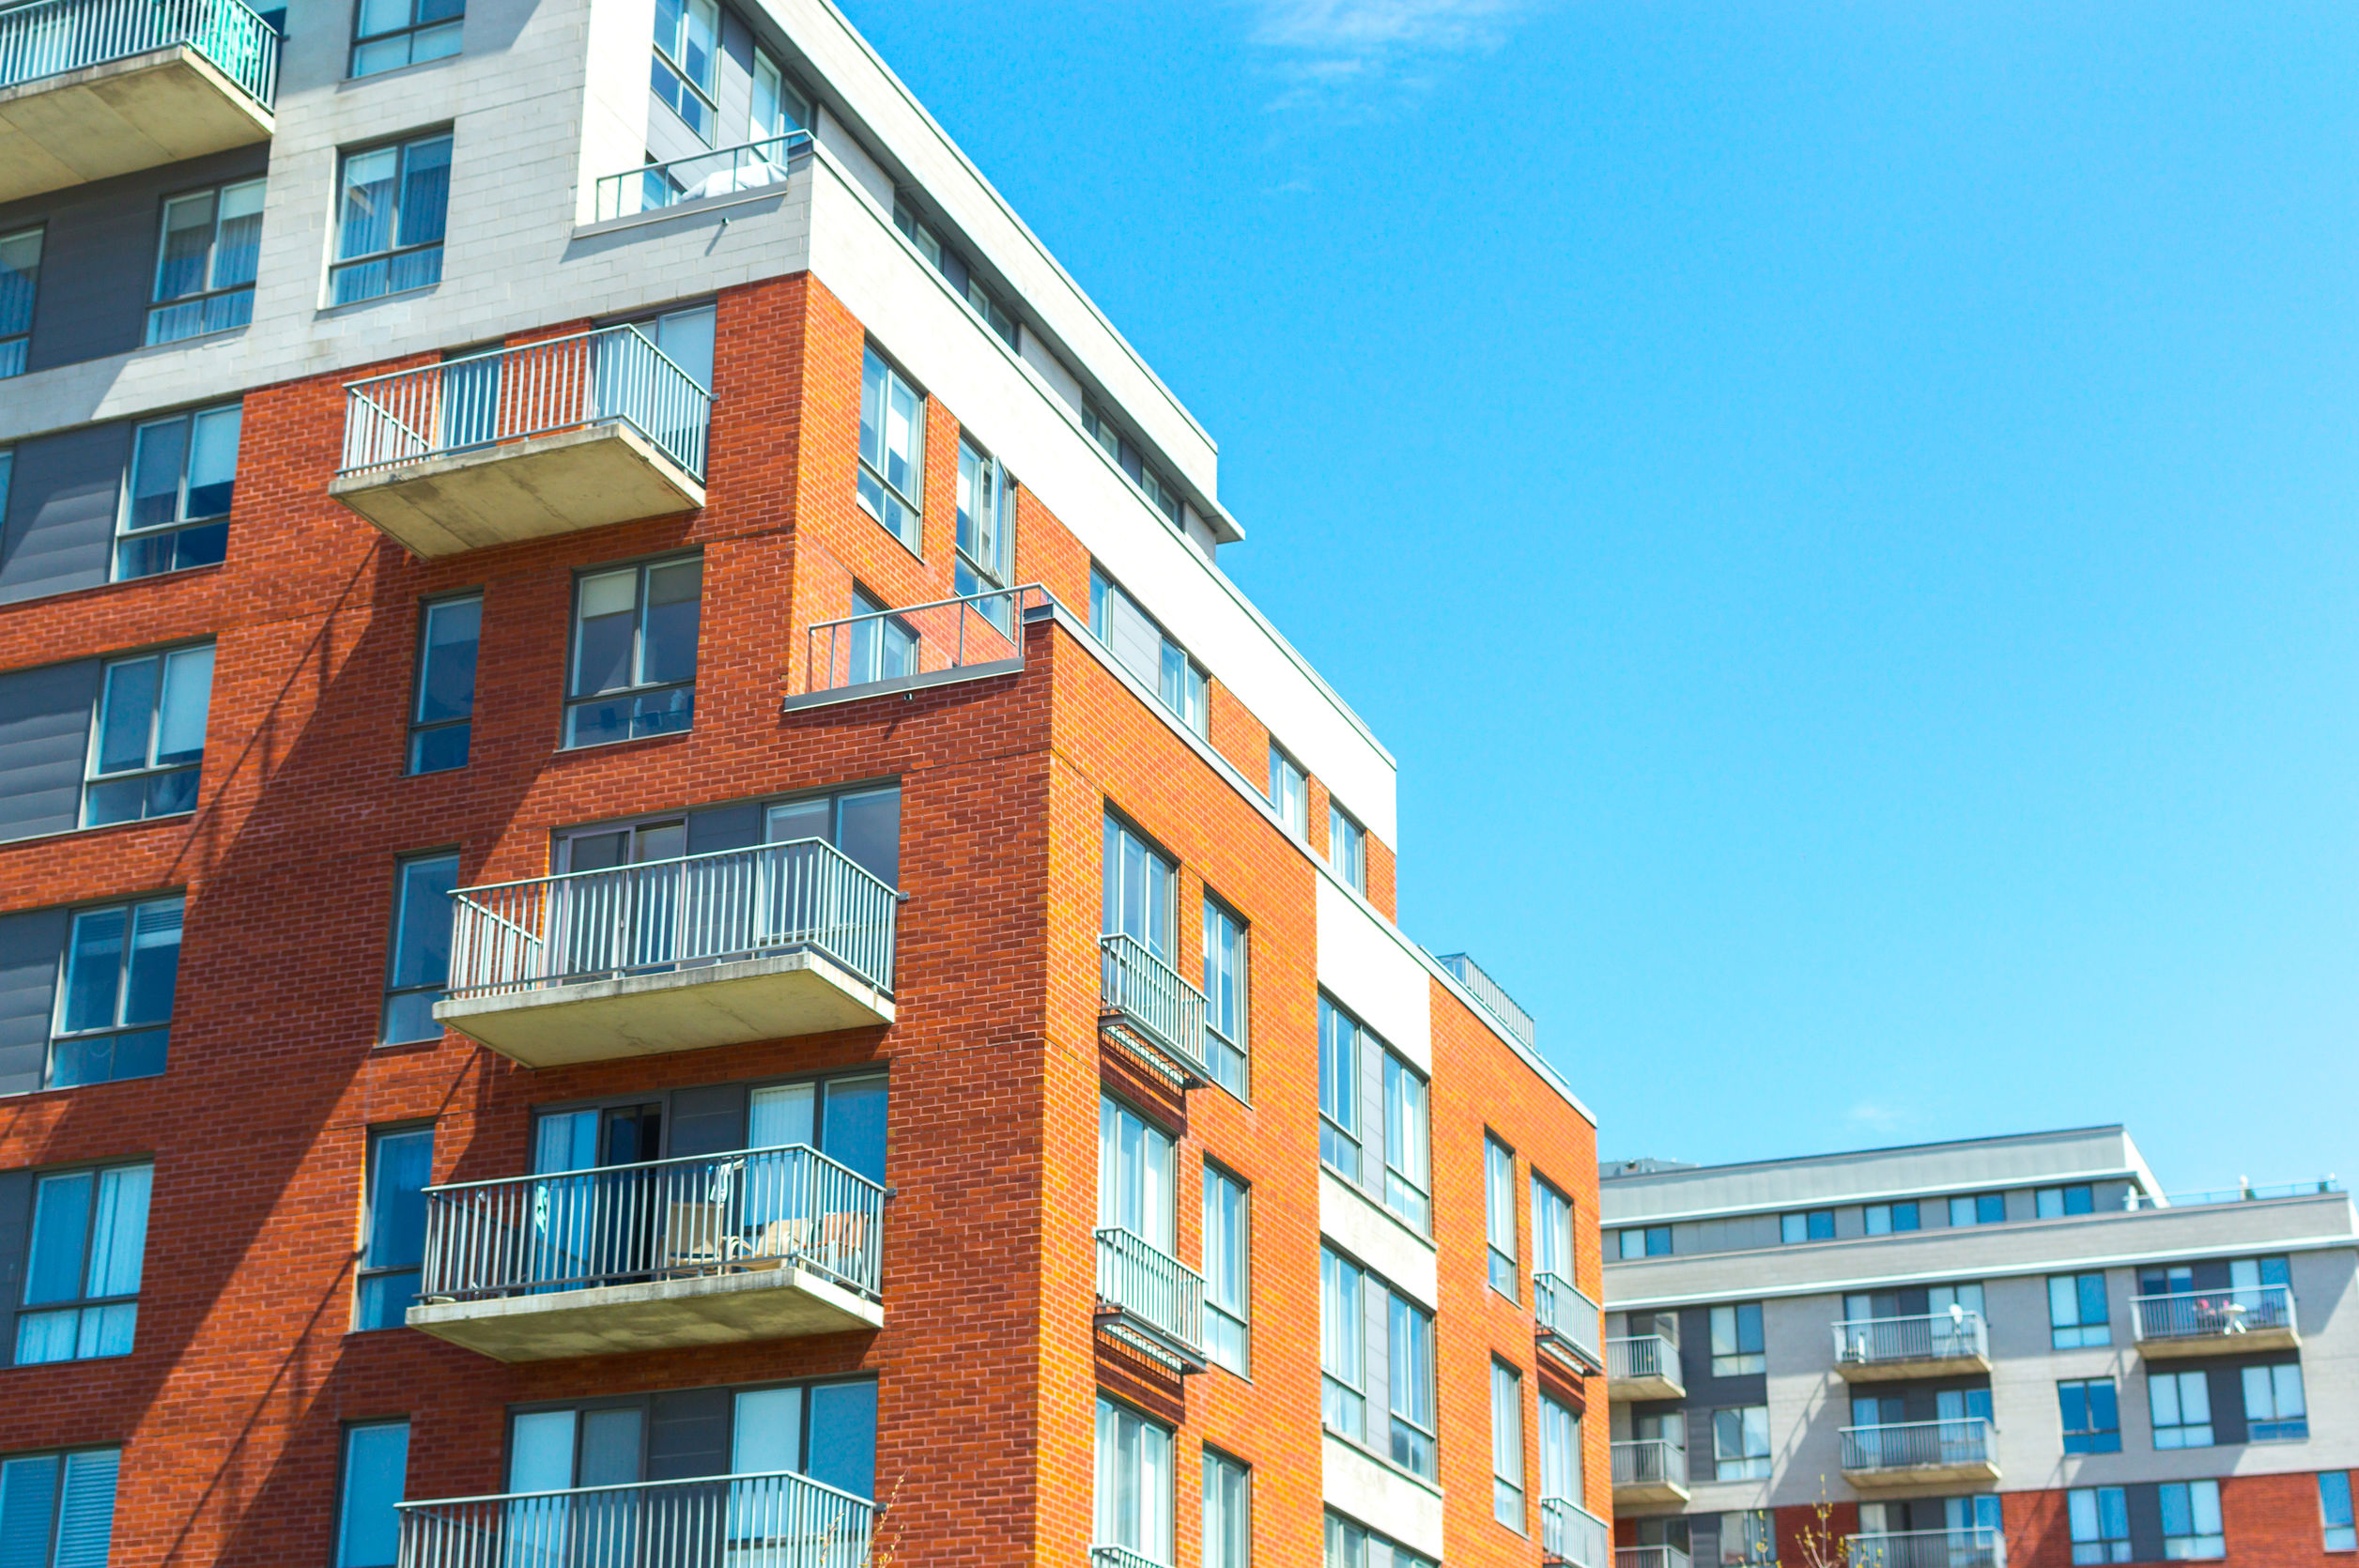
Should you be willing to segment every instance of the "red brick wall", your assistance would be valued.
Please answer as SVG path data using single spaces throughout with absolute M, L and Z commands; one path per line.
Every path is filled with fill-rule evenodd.
M 2315 1471 L 2270 1475 L 2232 1476 L 2220 1480 L 2222 1514 L 2228 1568 L 2348 1568 L 2354 1559 L 2349 1551 L 2326 1552 Z M 2072 1555 L 2066 1493 L 2061 1490 L 2007 1492 L 2002 1496 L 2009 1561 L 2012 1568 L 2071 1568 Z

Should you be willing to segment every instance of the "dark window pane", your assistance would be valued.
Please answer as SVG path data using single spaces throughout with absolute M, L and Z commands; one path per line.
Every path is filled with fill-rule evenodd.
M 898 886 L 898 855 L 900 792 L 896 787 L 844 796 L 839 804 L 837 845 L 847 856 L 890 886 Z
M 876 1078 L 828 1084 L 825 1105 L 822 1151 L 829 1158 L 881 1185 L 885 1182 L 887 1080 Z
M 118 1022 L 116 1011 L 129 910 L 118 908 L 77 915 L 73 924 L 62 1027 L 69 1031 L 111 1027 Z
M 414 721 L 423 724 L 470 716 L 475 684 L 482 602 L 471 599 L 429 606 L 426 611 L 424 652 Z
M 159 674 L 159 661 L 151 657 L 116 663 L 108 667 L 99 748 L 98 771 L 102 774 L 144 767 L 148 764 Z
M 185 466 L 189 422 L 184 418 L 144 426 L 136 433 L 129 526 L 133 529 L 144 529 L 170 523 L 179 516 L 179 492 Z
M 390 982 L 393 989 L 443 984 L 447 981 L 453 914 L 450 893 L 456 885 L 458 863 L 455 854 L 404 862 L 400 870 L 394 948 Z
M 168 1021 L 172 1011 L 180 945 L 183 913 L 183 901 L 177 899 L 139 906 L 132 914 L 132 948 L 121 1022 L 128 1023 L 151 1023 Z
M 647 684 L 691 680 L 696 673 L 701 583 L 701 561 L 691 561 L 651 568 L 647 574 L 646 625 L 640 681 Z
M 433 1021 L 432 1008 L 441 993 L 434 992 L 414 992 L 393 994 L 386 999 L 380 1039 L 384 1044 L 399 1044 L 439 1038 L 441 1027 Z
M 432 1132 L 422 1130 L 379 1136 L 377 1141 L 369 1233 L 364 1266 L 371 1268 L 401 1267 L 418 1263 L 423 1259 L 426 1207 L 424 1191 L 429 1181 L 432 1155 Z
M 876 1428 L 876 1386 L 872 1381 L 815 1385 L 809 1391 L 809 1437 L 807 1472 L 815 1480 L 864 1499 L 874 1496 L 874 1457 Z
M 412 738 L 410 771 L 414 774 L 424 774 L 465 767 L 469 759 L 471 725 L 460 723 L 416 733 Z

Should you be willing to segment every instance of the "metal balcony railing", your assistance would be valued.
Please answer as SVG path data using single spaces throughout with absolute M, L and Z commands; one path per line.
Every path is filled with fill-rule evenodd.
M 455 890 L 448 996 L 459 998 L 515 992 L 621 975 L 662 972 L 804 948 L 820 951 L 882 992 L 892 989 L 897 903 L 896 891 L 823 839 L 812 838 Z
M 1555 1343 L 1593 1371 L 1605 1369 L 1605 1363 L 1601 1351 L 1601 1310 L 1598 1304 L 1562 1275 L 1548 1271 L 1536 1271 L 1533 1277 L 1535 1323 L 1541 1336 Z
M 2140 1296 L 2132 1300 L 2137 1340 L 2165 1340 L 2230 1335 L 2293 1328 L 2295 1322 L 2293 1299 L 2287 1285 L 2270 1285 Z
M 1618 1548 L 1614 1552 L 1615 1568 L 1690 1568 L 1690 1559 L 1688 1553 L 1671 1545 L 1642 1545 Z
M 1023 624 L 1029 615 L 1053 604 L 1052 594 L 1036 583 L 1013 588 L 814 623 L 808 632 L 804 696 L 812 697 L 886 682 L 897 687 L 941 684 L 959 679 L 977 679 L 1024 668 Z
M 1682 1376 L 1678 1347 L 1675 1341 L 1657 1333 L 1607 1340 L 1605 1344 L 1607 1374 L 1611 1381 L 1656 1379 L 1678 1382 Z
M 789 1265 L 810 1268 L 874 1300 L 881 1296 L 882 1188 L 806 1145 L 428 1188 L 422 1296 L 431 1300 L 465 1300 L 714 1274 L 759 1271 Z
M 1855 1534 L 1846 1538 L 1846 1563 L 1852 1568 L 2004 1568 L 2005 1539 L 1999 1530 L 1987 1529 Z
M 871 1502 L 790 1471 L 399 1503 L 398 1568 L 707 1568 L 719 1563 L 781 1568 L 868 1568 L 875 1508 Z
M 1962 1310 L 1946 1314 L 1844 1320 L 1832 1325 L 1837 1363 L 1868 1366 L 1887 1362 L 1988 1357 L 1987 1331 L 1981 1314 Z
M 1436 956 L 1436 960 L 1515 1037 L 1527 1047 L 1536 1050 L 1534 1022 L 1530 1014 L 1511 998 L 1468 954 L 1462 952 Z
M 453 359 L 348 384 L 341 473 L 351 474 L 493 447 L 503 442 L 601 424 L 628 425 L 699 482 L 704 474 L 711 394 L 633 325 L 624 325 Z
M 1194 1368 L 1205 1364 L 1202 1275 L 1124 1226 L 1106 1226 L 1095 1230 L 1097 1253 L 1097 1295 L 1102 1305 L 1118 1315 L 1123 1325 L 1150 1342 L 1152 1347 Z
M 184 44 L 195 50 L 265 111 L 273 107 L 280 39 L 277 31 L 241 0 L 39 0 L 0 10 L 0 89 Z
M 1846 1471 L 1870 1472 L 1985 1464 L 1992 1458 L 1991 1422 L 1981 1417 L 1843 1427 L 1842 1468 Z
M 1206 1001 L 1203 993 L 1137 940 L 1121 932 L 1102 936 L 1102 1007 L 1106 1014 L 1117 1014 L 1150 1045 L 1172 1059 L 1179 1077 L 1196 1082 L 1210 1083 L 1210 1072 L 1204 1059 L 1203 1036 Z
M 809 155 L 813 141 L 809 131 L 795 131 L 785 135 L 718 149 L 599 178 L 595 190 L 597 221 L 631 216 L 702 198 L 759 191 L 784 184 L 792 168 Z
M 1110 1545 L 1094 1545 L 1089 1549 L 1090 1568 L 1169 1568 L 1167 1565 L 1131 1548 Z
M 1543 1498 L 1540 1503 L 1544 1563 L 1568 1568 L 1608 1568 L 1611 1557 L 1611 1526 L 1569 1499 Z
M 1614 1486 L 1688 1484 L 1688 1456 L 1685 1449 L 1662 1438 L 1614 1441 L 1611 1445 L 1611 1477 Z

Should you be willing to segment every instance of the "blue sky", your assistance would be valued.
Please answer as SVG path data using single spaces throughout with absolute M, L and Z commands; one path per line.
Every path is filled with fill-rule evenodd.
M 1538 1017 L 1546 1048 L 1600 1115 L 1602 1152 L 1721 1160 L 2123 1119 L 2173 1191 L 2359 1171 L 2359 8 L 2339 4 L 1720 4 L 1399 0 L 970 4 L 847 0 L 848 12 L 1222 443 L 1222 494 L 1251 534 L 1223 561 L 1401 759 L 1402 924 L 1433 948 L 1468 947 Z

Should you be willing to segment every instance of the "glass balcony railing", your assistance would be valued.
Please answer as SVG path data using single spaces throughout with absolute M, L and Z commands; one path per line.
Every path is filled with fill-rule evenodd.
M 714 1564 L 760 1564 L 766 1568 L 870 1568 L 874 1503 L 791 1471 L 399 1503 L 398 1568 L 710 1568 Z
M 1610 1568 L 1611 1527 L 1579 1504 L 1564 1498 L 1542 1498 L 1541 1504 L 1543 1562 L 1554 1568 Z
M 206 58 L 261 109 L 271 109 L 275 94 L 279 39 L 277 31 L 242 0 L 38 0 L 0 10 L 0 89 L 17 87 L 46 78 L 177 46 L 188 46 Z
M 718 149 L 599 178 L 595 189 L 597 221 L 638 215 L 708 197 L 759 192 L 785 184 L 792 169 L 809 155 L 813 141 L 808 131 L 796 131 L 782 136 Z
M 862 688 L 904 689 L 994 675 L 1025 668 L 1023 623 L 1052 606 L 1052 596 L 1040 585 L 1023 585 L 958 598 L 868 613 L 813 624 L 808 632 L 804 695 L 788 702 L 798 707 L 831 696 L 872 695 Z
M 1203 1276 L 1127 1228 L 1109 1226 L 1096 1229 L 1097 1295 L 1108 1322 L 1130 1338 L 1194 1371 L 1206 1364 L 1203 1321 Z

